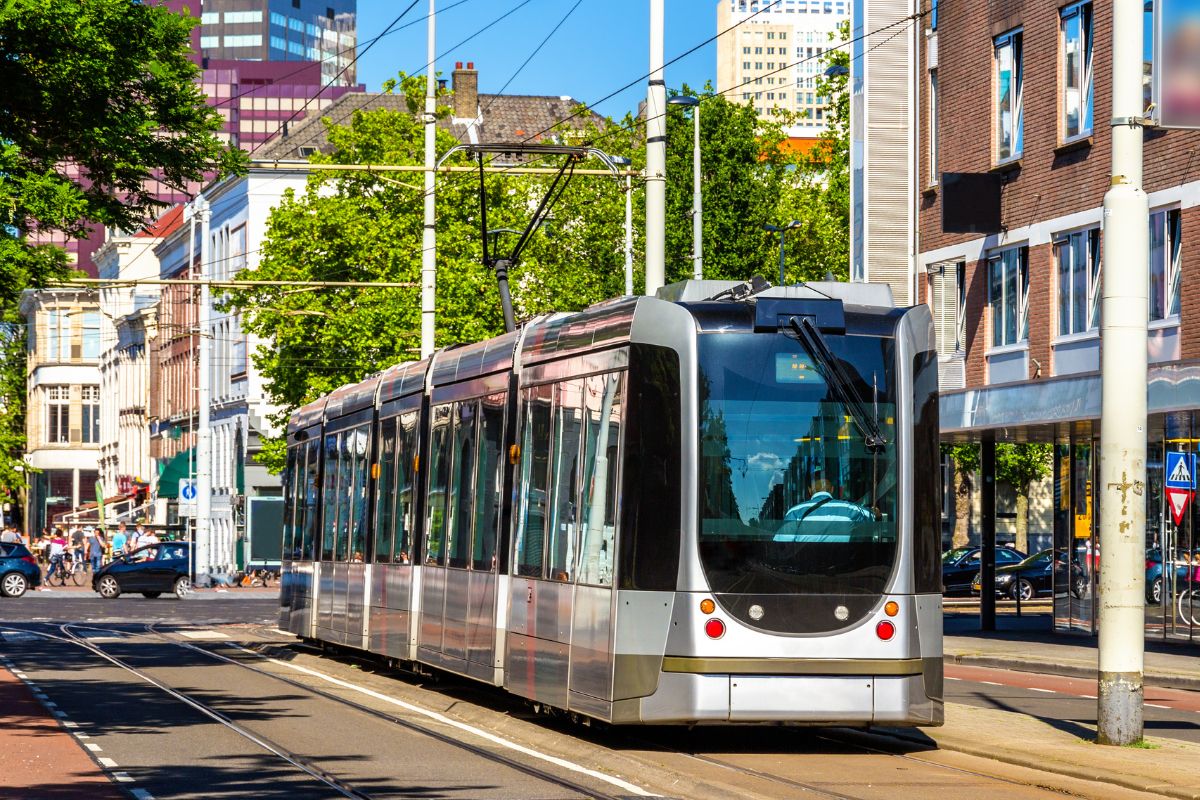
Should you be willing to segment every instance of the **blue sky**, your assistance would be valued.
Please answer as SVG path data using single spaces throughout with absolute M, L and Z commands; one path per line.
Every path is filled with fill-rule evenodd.
M 568 95 L 589 104 L 648 72 L 648 0 L 583 0 L 553 37 L 504 91 L 508 94 Z M 512 14 L 460 47 L 452 47 L 526 0 L 468 0 L 451 8 L 459 0 L 437 0 L 437 35 L 439 59 L 437 68 L 448 79 L 455 61 L 473 61 L 479 71 L 480 93 L 497 93 L 543 39 L 575 4 L 575 0 L 530 0 Z M 428 0 L 420 0 L 400 24 L 421 20 L 379 41 L 358 61 L 358 80 L 371 91 L 377 91 L 383 81 L 399 72 L 424 72 Z M 716 0 L 666 0 L 665 55 L 669 60 L 716 34 Z M 716 46 L 713 42 L 665 69 L 668 87 L 678 87 L 684 82 L 697 87 L 716 77 Z M 408 4 L 408 0 L 358 0 L 358 36 L 360 43 L 379 35 Z M 619 117 L 645 97 L 645 80 L 595 108 L 601 113 Z

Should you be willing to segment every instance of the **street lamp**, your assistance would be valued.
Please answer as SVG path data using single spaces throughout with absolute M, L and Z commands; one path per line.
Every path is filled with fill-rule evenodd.
M 798 220 L 794 220 L 782 226 L 778 226 L 770 224 L 766 224 L 762 226 L 765 231 L 779 234 L 779 286 L 785 285 L 785 236 L 787 231 L 797 227 L 803 224 Z
M 701 178 L 700 121 L 700 98 L 686 95 L 678 95 L 668 99 L 668 104 L 692 108 L 694 125 L 693 170 L 693 255 L 694 279 L 701 280 L 703 275 L 702 260 L 702 211 Z
M 625 295 L 630 297 L 633 293 L 633 252 L 632 229 L 632 182 L 631 175 L 626 172 L 624 185 L 625 201 L 625 235 L 624 246 L 625 268 Z M 633 164 L 630 158 L 611 155 L 610 159 L 614 165 L 627 169 Z

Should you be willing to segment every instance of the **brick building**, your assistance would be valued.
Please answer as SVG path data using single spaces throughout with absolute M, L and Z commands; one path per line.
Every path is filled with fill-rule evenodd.
M 1100 277 L 1102 206 L 1111 167 L 1111 3 L 1103 1 L 1065 3 L 1008 0 L 990 3 L 946 3 L 927 19 L 917 56 L 920 105 L 918 225 L 918 269 L 921 299 L 932 306 L 937 321 L 942 383 L 942 429 L 944 438 L 979 441 L 1039 441 L 1053 443 L 1054 469 L 1045 487 L 1044 517 L 1058 555 L 1091 576 L 1091 555 L 1097 548 L 1093 495 L 1098 457 L 1100 382 Z M 1146 546 L 1171 562 L 1196 547 L 1192 514 L 1175 527 L 1161 502 L 1164 449 L 1196 448 L 1200 405 L 1200 293 L 1190 286 L 1200 277 L 1200 133 L 1144 128 L 1145 160 L 1144 188 L 1150 199 L 1150 400 Z M 944 232 L 945 172 L 998 176 L 1000 232 L 985 234 Z M 1148 621 L 1157 636 L 1189 635 L 1198 625 L 1172 608 L 1172 597 L 1185 590 L 1160 563 L 1157 580 L 1148 565 Z M 1095 591 L 1066 593 L 1056 596 L 1055 619 L 1057 627 L 1094 631 Z M 1146 61 L 1147 107 L 1153 66 L 1148 40 Z

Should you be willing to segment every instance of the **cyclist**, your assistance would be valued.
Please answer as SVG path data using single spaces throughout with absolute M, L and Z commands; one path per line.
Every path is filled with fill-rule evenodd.
M 49 568 L 47 574 L 47 579 L 58 569 L 60 569 L 64 555 L 66 551 L 67 540 L 61 528 L 55 528 L 50 540 L 48 552 L 49 556 Z

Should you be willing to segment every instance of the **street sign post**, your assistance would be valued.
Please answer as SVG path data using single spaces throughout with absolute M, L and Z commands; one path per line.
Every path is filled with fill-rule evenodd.
M 1185 514 L 1194 494 L 1196 479 L 1196 454 L 1183 452 L 1166 452 L 1164 492 L 1175 526 L 1181 525 Z
M 182 517 L 194 517 L 196 513 L 197 488 L 195 479 L 179 479 L 178 492 L 178 514 Z

